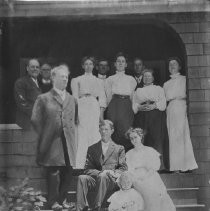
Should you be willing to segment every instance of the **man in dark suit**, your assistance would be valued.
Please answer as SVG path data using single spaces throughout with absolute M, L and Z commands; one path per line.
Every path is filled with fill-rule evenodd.
M 37 158 L 37 163 L 42 166 L 46 167 L 47 172 L 48 192 L 48 203 L 51 209 L 56 210 L 62 210 L 62 208 L 70 208 L 66 202 L 67 192 L 68 192 L 72 176 L 72 165 L 74 168 L 76 161 L 77 144 L 75 136 L 76 132 L 75 128 L 78 121 L 78 109 L 76 99 L 67 92 L 66 88 L 68 81 L 69 72 L 68 67 L 64 65 L 60 65 L 52 70 L 51 75 L 53 83 L 53 89 L 46 93 L 39 96 L 34 105 L 31 121 L 34 128 L 38 135 Z
M 48 63 L 44 63 L 41 65 L 41 69 L 40 74 L 38 78 L 39 87 L 41 88 L 42 92 L 42 93 L 46 93 L 47 92 L 52 88 L 51 73 L 51 69 L 52 69 L 50 65 Z
M 88 148 L 86 164 L 85 165 L 85 175 L 81 175 L 78 177 L 77 192 L 77 211 L 86 210 L 91 207 L 95 210 L 99 211 L 103 203 L 112 193 L 118 189 L 117 185 L 116 180 L 120 175 L 123 171 L 127 170 L 127 164 L 126 164 L 124 147 L 116 144 L 111 140 L 111 136 L 114 130 L 113 123 L 108 120 L 104 120 L 100 126 L 101 140 Z M 92 195 L 92 204 L 89 203 L 88 197 L 90 192 L 94 192 L 94 195 Z
M 136 89 L 139 88 L 143 87 L 143 80 L 142 75 L 144 68 L 143 60 L 140 58 L 138 57 L 134 59 L 133 64 L 133 70 L 134 70 L 132 75 L 135 79 L 137 83 Z
M 30 59 L 28 62 L 26 69 L 27 69 L 27 75 L 20 78 L 15 82 L 14 91 L 15 99 L 17 107 L 16 116 L 16 123 L 21 127 L 24 129 L 30 129 L 30 121 L 32 110 L 34 103 L 37 98 L 38 95 L 41 94 L 41 90 L 39 87 L 37 79 L 38 76 L 40 71 L 40 65 L 37 59 Z

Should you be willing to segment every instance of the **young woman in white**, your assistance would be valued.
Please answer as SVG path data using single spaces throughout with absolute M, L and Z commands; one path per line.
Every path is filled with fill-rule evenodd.
M 189 128 L 187 116 L 186 95 L 186 77 L 180 74 L 181 64 L 180 60 L 177 58 L 169 58 L 169 70 L 171 79 L 166 82 L 163 86 L 168 104 L 166 111 L 167 115 L 167 124 L 169 139 L 169 144 L 170 166 L 170 170 L 173 171 L 180 171 L 178 170 L 185 171 L 192 170 L 198 168 L 194 155 L 191 141 Z
M 134 188 L 141 194 L 144 200 L 144 207 L 145 207 L 144 211 L 175 211 L 176 209 L 171 199 L 168 194 L 165 186 L 162 180 L 157 171 L 159 170 L 160 166 L 160 157 L 159 159 L 160 154 L 154 149 L 152 147 L 144 146 L 142 142 L 144 138 L 144 132 L 141 128 L 130 129 L 127 133 L 130 140 L 134 147 L 134 148 L 127 152 L 126 156 L 126 160 L 128 167 L 128 171 L 132 174 L 133 178 L 133 184 Z
M 105 91 L 99 79 L 95 76 L 92 73 L 95 63 L 94 57 L 84 57 L 82 61 L 82 67 L 85 73 L 83 75 L 76 78 L 72 79 L 71 85 L 73 96 L 78 99 L 78 115 L 79 119 L 78 132 L 78 148 L 76 158 L 76 168 L 80 169 L 84 168 L 86 157 L 88 147 L 93 144 L 99 141 L 101 137 L 99 131 L 99 119 L 103 120 L 103 113 L 106 106 L 106 102 Z

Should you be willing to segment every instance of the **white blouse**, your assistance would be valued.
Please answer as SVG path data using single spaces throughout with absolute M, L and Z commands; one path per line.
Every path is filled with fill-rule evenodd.
M 125 72 L 116 72 L 116 74 L 107 78 L 105 85 L 105 90 L 107 95 L 108 101 L 109 102 L 111 101 L 112 95 L 116 94 L 121 95 L 127 95 L 131 97 L 131 100 L 133 95 L 133 94 L 137 84 L 136 80 L 131 76 L 125 74 Z
M 145 102 L 150 101 L 154 101 L 156 104 L 158 110 L 163 111 L 166 109 L 166 100 L 164 91 L 162 87 L 155 85 L 151 84 L 153 85 L 145 86 L 142 88 L 138 88 L 135 93 L 133 99 L 133 109 L 134 113 L 137 113 L 138 111 L 138 105 Z
M 185 99 L 186 97 L 186 77 L 181 75 L 179 73 L 177 74 L 171 75 L 171 79 L 166 82 L 165 82 L 163 87 L 165 92 L 166 98 L 167 102 L 168 101 L 175 99 Z
M 135 148 L 131 150 L 126 153 L 126 161 L 128 166 L 128 170 L 132 172 L 136 170 L 136 168 L 145 168 L 148 170 L 150 170 L 151 169 L 155 171 L 159 170 L 160 166 L 160 156 L 159 152 L 158 152 L 151 147 L 143 146 L 139 149 L 135 149 Z
M 76 78 L 73 78 L 71 82 L 71 87 L 73 95 L 77 99 L 82 97 L 86 95 L 90 95 L 95 97 L 99 99 L 99 103 L 100 107 L 106 107 L 106 100 L 105 91 L 100 79 L 99 79 L 91 73 L 85 73 L 85 74 Z

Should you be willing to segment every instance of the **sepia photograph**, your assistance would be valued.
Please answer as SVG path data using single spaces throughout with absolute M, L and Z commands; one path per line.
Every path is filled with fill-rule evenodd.
M 210 0 L 0 0 L 0 211 L 210 211 Z

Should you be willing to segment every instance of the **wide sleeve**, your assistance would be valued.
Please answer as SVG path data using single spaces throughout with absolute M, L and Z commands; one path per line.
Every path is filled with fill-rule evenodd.
M 132 157 L 132 151 L 130 151 L 126 153 L 126 162 L 128 167 L 128 171 L 133 171 L 134 169 L 134 167 Z
M 135 114 L 138 112 L 138 108 L 139 104 L 137 98 L 137 90 L 136 90 L 133 95 L 132 100 L 132 108 Z
M 35 102 L 32 112 L 31 121 L 33 127 L 36 132 L 40 135 L 43 127 L 43 123 L 45 118 L 44 115 L 45 111 L 44 113 L 44 106 L 41 96 L 38 96 L 38 97 Z
M 107 98 L 107 106 L 109 104 L 112 98 L 112 86 L 113 82 L 111 77 L 108 77 L 105 81 L 105 91 Z
M 79 97 L 79 83 L 78 78 L 73 78 L 71 82 L 71 86 L 72 94 L 77 100 Z
M 107 101 L 106 96 L 105 89 L 102 83 L 100 83 L 100 79 L 96 78 L 98 86 L 99 87 L 95 87 L 98 88 L 99 96 L 99 103 L 100 107 L 101 107 L 105 108 L 107 105 Z
M 149 147 L 146 154 L 147 159 L 146 166 L 147 169 L 150 170 L 158 171 L 160 167 L 161 163 L 160 162 L 160 153 L 153 149 L 154 148 Z
M 164 88 L 158 87 L 160 88 L 156 89 L 157 94 L 158 98 L 157 97 L 156 105 L 158 110 L 163 111 L 166 109 L 166 100 L 165 93 L 163 89 Z
M 19 79 L 15 82 L 14 91 L 14 92 L 16 104 L 18 108 L 29 116 L 31 116 L 31 112 L 33 108 L 33 103 L 29 102 L 26 97 L 26 92 L 27 88 L 26 85 L 23 80 Z
M 85 174 L 93 177 L 97 177 L 100 173 L 102 171 L 97 170 L 96 167 L 97 167 L 95 163 L 94 157 L 93 156 L 93 152 L 89 146 L 86 158 L 85 167 L 84 166 L 85 171 L 84 172 Z

